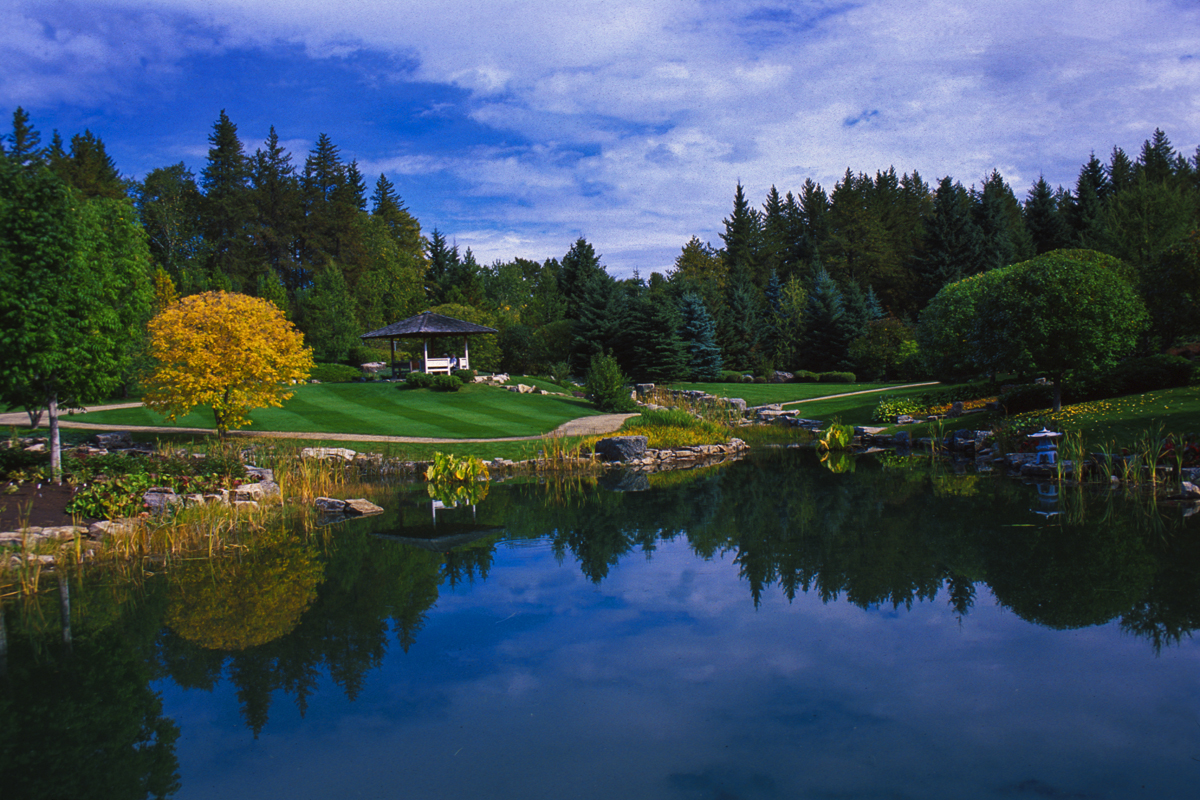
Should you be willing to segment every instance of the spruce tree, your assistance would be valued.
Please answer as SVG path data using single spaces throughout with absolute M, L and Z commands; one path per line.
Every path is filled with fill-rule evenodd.
M 683 295 L 680 302 L 681 336 L 687 348 L 687 367 L 689 376 L 692 381 L 715 381 L 719 378 L 723 363 L 720 350 L 716 343 L 716 326 L 708 313 L 700 296 L 692 291 Z
M 1068 246 L 1068 229 L 1058 205 L 1058 196 L 1041 175 L 1031 188 L 1023 209 L 1026 225 L 1033 243 L 1035 254 L 1040 254 Z
M 391 232 L 397 244 L 402 250 L 417 255 L 421 254 L 422 246 L 419 222 L 410 213 L 395 190 L 394 185 L 381 173 L 371 198 L 372 209 L 371 214 L 381 220 Z
M 297 260 L 303 211 L 303 200 L 297 175 L 290 154 L 280 145 L 276 129 L 272 126 L 262 149 L 257 150 L 251 161 L 249 185 L 253 212 L 250 226 L 251 238 L 256 258 L 263 267 L 255 283 L 270 287 L 273 294 L 276 283 L 282 283 L 291 297 L 311 281 L 312 276 Z M 271 280 L 264 279 L 269 274 Z
M 21 166 L 34 166 L 42 164 L 44 160 L 45 150 L 39 147 L 41 138 L 39 133 L 30 126 L 28 114 L 19 106 L 13 114 L 13 128 L 12 133 L 0 138 L 0 157 L 6 158 L 12 162 Z
M 932 218 L 928 221 L 924 257 L 919 263 L 919 277 L 916 292 L 919 307 L 924 307 L 943 285 L 960 280 L 978 271 L 980 255 L 979 229 L 971 215 L 971 199 L 966 189 L 947 175 L 940 182 L 934 196 Z
M 202 213 L 208 256 L 207 288 L 241 288 L 241 278 L 252 271 L 246 268 L 249 257 L 248 229 L 253 213 L 248 187 L 248 165 L 236 127 L 222 109 L 209 137 L 209 148 L 207 162 L 201 174 L 201 185 L 205 192 Z
M 805 367 L 817 372 L 842 370 L 848 367 L 848 346 L 851 339 L 850 322 L 847 318 L 842 294 L 834 280 L 822 266 L 816 273 L 805 313 L 806 328 L 803 361 Z
M 680 379 L 688 373 L 689 357 L 687 345 L 680 335 L 681 318 L 674 304 L 660 301 L 643 287 L 627 301 L 624 319 L 616 346 L 618 358 L 625 372 L 638 381 L 666 382 Z
M 749 204 L 745 197 L 743 186 L 739 182 L 736 186 L 733 211 L 730 217 L 724 220 L 725 231 L 720 235 L 724 242 L 723 257 L 731 279 L 739 281 L 750 281 L 759 286 L 766 282 L 761 279 L 760 272 L 762 265 L 762 236 L 760 216 Z

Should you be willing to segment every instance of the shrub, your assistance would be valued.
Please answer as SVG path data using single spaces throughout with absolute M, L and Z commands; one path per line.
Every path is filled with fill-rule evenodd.
M 880 399 L 872 415 L 872 422 L 893 423 L 897 416 L 903 414 L 915 415 L 921 412 L 928 406 L 921 396 L 908 396 L 898 397 L 884 394 Z
M 324 363 L 317 363 L 309 377 L 322 383 L 330 383 L 351 382 L 361 377 L 361 370 L 355 367 L 340 364 Z
M 630 396 L 626 378 L 621 371 L 616 359 L 610 354 L 597 354 L 592 358 L 585 382 L 585 388 L 588 398 L 602 410 L 612 412 L 625 412 L 633 409 L 635 405 Z
M 462 384 L 469 384 L 475 381 L 476 373 L 473 369 L 461 369 L 455 371 L 453 374 Z
M 460 390 L 464 382 L 454 375 L 436 375 L 432 376 L 432 383 L 431 388 L 436 391 L 456 392 Z
M 802 383 L 807 383 L 818 382 L 819 378 L 818 373 L 805 370 L 799 370 L 794 373 L 793 382 Z
M 390 356 L 387 351 L 361 343 L 349 347 L 347 353 L 346 364 L 357 367 L 362 364 L 389 360 Z
M 409 373 L 404 383 L 405 388 L 411 388 L 415 389 L 432 388 L 435 376 L 422 372 L 414 372 Z
M 570 377 L 571 370 L 569 361 L 559 361 L 550 365 L 550 377 L 553 382 L 565 388 L 569 386 L 571 382 Z
M 818 381 L 824 383 L 853 383 L 857 380 L 855 374 L 850 372 L 823 372 L 818 374 Z
M 731 370 L 722 370 L 719 374 L 719 381 L 725 383 L 738 383 L 742 381 L 742 374 L 739 372 Z

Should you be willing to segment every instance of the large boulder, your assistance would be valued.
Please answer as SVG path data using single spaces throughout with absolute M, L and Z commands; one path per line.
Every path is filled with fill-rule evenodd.
M 602 439 L 595 444 L 595 453 L 603 462 L 625 462 L 641 458 L 647 450 L 647 436 L 619 436 Z

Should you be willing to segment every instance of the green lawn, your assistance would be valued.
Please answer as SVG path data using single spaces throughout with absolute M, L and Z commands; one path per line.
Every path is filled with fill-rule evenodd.
M 539 395 L 521 395 L 495 387 L 468 385 L 453 393 L 401 388 L 402 384 L 373 382 L 308 385 L 300 386 L 283 408 L 259 409 L 252 413 L 250 430 L 292 432 L 341 433 L 442 438 L 490 438 L 537 435 L 549 432 L 567 420 L 601 413 L 582 399 Z M 161 415 L 142 407 L 86 413 L 72 418 L 77 421 L 119 425 L 167 425 Z M 176 421 L 175 426 L 211 428 L 214 424 L 210 409 L 198 409 Z
M 1046 417 L 1061 431 L 1080 431 L 1088 442 L 1115 441 L 1126 444 L 1142 438 L 1147 432 L 1179 435 L 1200 434 L 1200 386 L 1186 387 L 1125 396 L 1067 406 L 1055 415 L 1048 411 L 1023 414 L 1016 418 Z
M 789 383 L 781 384 L 761 383 L 681 383 L 668 386 L 675 389 L 700 390 L 716 396 L 744 399 L 750 407 L 775 403 L 789 403 L 793 401 L 861 391 L 880 390 L 880 394 L 906 394 L 910 392 L 924 393 L 940 388 L 934 385 L 912 390 L 888 390 L 899 384 L 863 383 Z M 862 396 L 866 398 L 845 398 L 830 407 L 842 408 L 839 404 L 846 404 L 845 408 L 854 408 L 863 403 L 869 403 L 872 411 L 877 403 L 879 394 Z M 807 408 L 816 407 L 824 408 L 826 403 L 814 403 L 797 406 L 808 416 Z M 813 416 L 821 416 L 824 411 Z

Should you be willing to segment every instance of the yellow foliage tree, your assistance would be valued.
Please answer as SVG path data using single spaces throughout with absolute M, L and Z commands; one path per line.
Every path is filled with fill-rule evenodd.
M 144 399 L 147 406 L 165 414 L 172 421 L 199 405 L 211 405 L 218 433 L 223 437 L 229 429 L 245 426 L 251 409 L 267 406 L 279 406 L 293 394 L 287 387 L 307 378 L 314 366 L 311 349 L 304 346 L 302 335 L 270 301 L 239 294 L 214 291 L 180 298 L 158 314 L 150 323 L 151 353 L 158 364 L 148 382 L 150 388 Z

